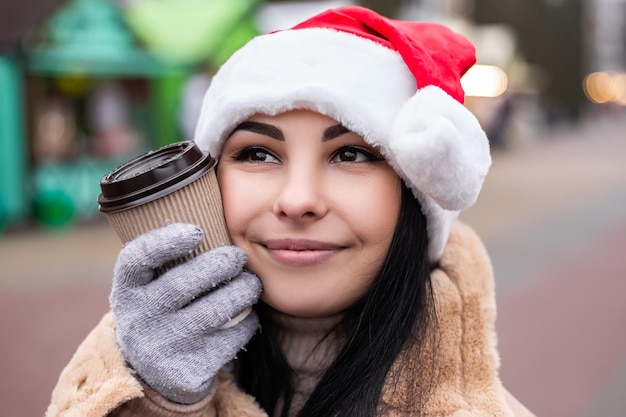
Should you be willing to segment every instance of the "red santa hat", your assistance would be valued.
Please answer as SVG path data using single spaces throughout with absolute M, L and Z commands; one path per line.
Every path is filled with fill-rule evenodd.
M 291 28 L 256 37 L 235 53 L 217 72 L 205 96 L 195 135 L 196 142 L 215 157 L 219 156 L 223 143 L 234 127 L 255 113 L 273 115 L 293 109 L 309 109 L 331 117 L 362 136 L 367 143 L 378 148 L 420 202 L 427 221 L 430 260 L 435 263 L 442 254 L 452 224 L 459 212 L 475 203 L 491 162 L 488 141 L 477 119 L 464 105 L 464 93 L 459 79 L 475 62 L 475 48 L 466 38 L 437 23 L 401 21 L 385 18 L 366 8 L 351 6 L 326 11 Z

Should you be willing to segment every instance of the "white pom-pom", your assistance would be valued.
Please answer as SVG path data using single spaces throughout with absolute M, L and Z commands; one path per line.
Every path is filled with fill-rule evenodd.
M 393 156 L 393 162 L 411 185 L 422 194 L 430 198 L 443 209 L 454 211 L 465 209 L 475 202 L 483 183 L 491 162 L 488 140 L 477 119 L 467 108 L 437 87 L 429 86 L 420 90 L 403 105 L 398 114 L 392 132 L 389 148 Z

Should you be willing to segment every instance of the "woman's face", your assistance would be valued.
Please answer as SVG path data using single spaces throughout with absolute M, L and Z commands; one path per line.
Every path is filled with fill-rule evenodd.
M 295 110 L 274 116 L 256 115 L 239 125 L 224 145 L 217 172 L 223 199 L 226 220 L 233 242 L 248 253 L 248 269 L 259 276 L 263 284 L 262 300 L 275 309 L 290 315 L 308 317 L 322 317 L 343 311 L 364 295 L 380 269 L 388 251 L 399 215 L 401 194 L 401 180 L 376 150 L 365 142 L 361 136 L 348 130 L 333 119 L 311 111 Z

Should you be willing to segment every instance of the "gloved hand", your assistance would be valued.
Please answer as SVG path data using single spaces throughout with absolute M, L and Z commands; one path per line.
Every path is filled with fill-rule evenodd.
M 258 301 L 262 285 L 256 276 L 243 270 L 247 257 L 243 250 L 234 246 L 225 246 L 205 252 L 157 276 L 156 269 L 168 262 L 186 256 L 202 242 L 203 231 L 194 225 L 179 223 L 165 226 L 142 235 L 127 243 L 120 252 L 114 271 L 113 285 L 109 300 L 115 319 L 118 344 L 125 359 L 149 386 L 171 401 L 186 404 L 198 402 L 210 392 L 213 378 L 221 367 L 231 361 L 258 329 L 258 320 L 255 311 L 234 326 L 221 326 Z

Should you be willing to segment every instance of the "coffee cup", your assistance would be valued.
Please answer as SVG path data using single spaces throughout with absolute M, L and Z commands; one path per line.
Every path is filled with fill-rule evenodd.
M 101 193 L 98 198 L 99 208 L 124 244 L 139 235 L 169 223 L 184 222 L 200 226 L 204 232 L 204 238 L 200 246 L 186 258 L 176 260 L 165 265 L 157 272 L 161 273 L 205 251 L 220 246 L 232 244 L 227 229 L 224 217 L 221 196 L 215 172 L 216 160 L 209 154 L 203 151 L 192 141 L 183 141 L 167 145 L 139 156 L 117 167 L 105 175 L 100 181 Z M 223 327 L 230 327 L 244 318 L 250 311 L 248 310 L 229 322 Z

